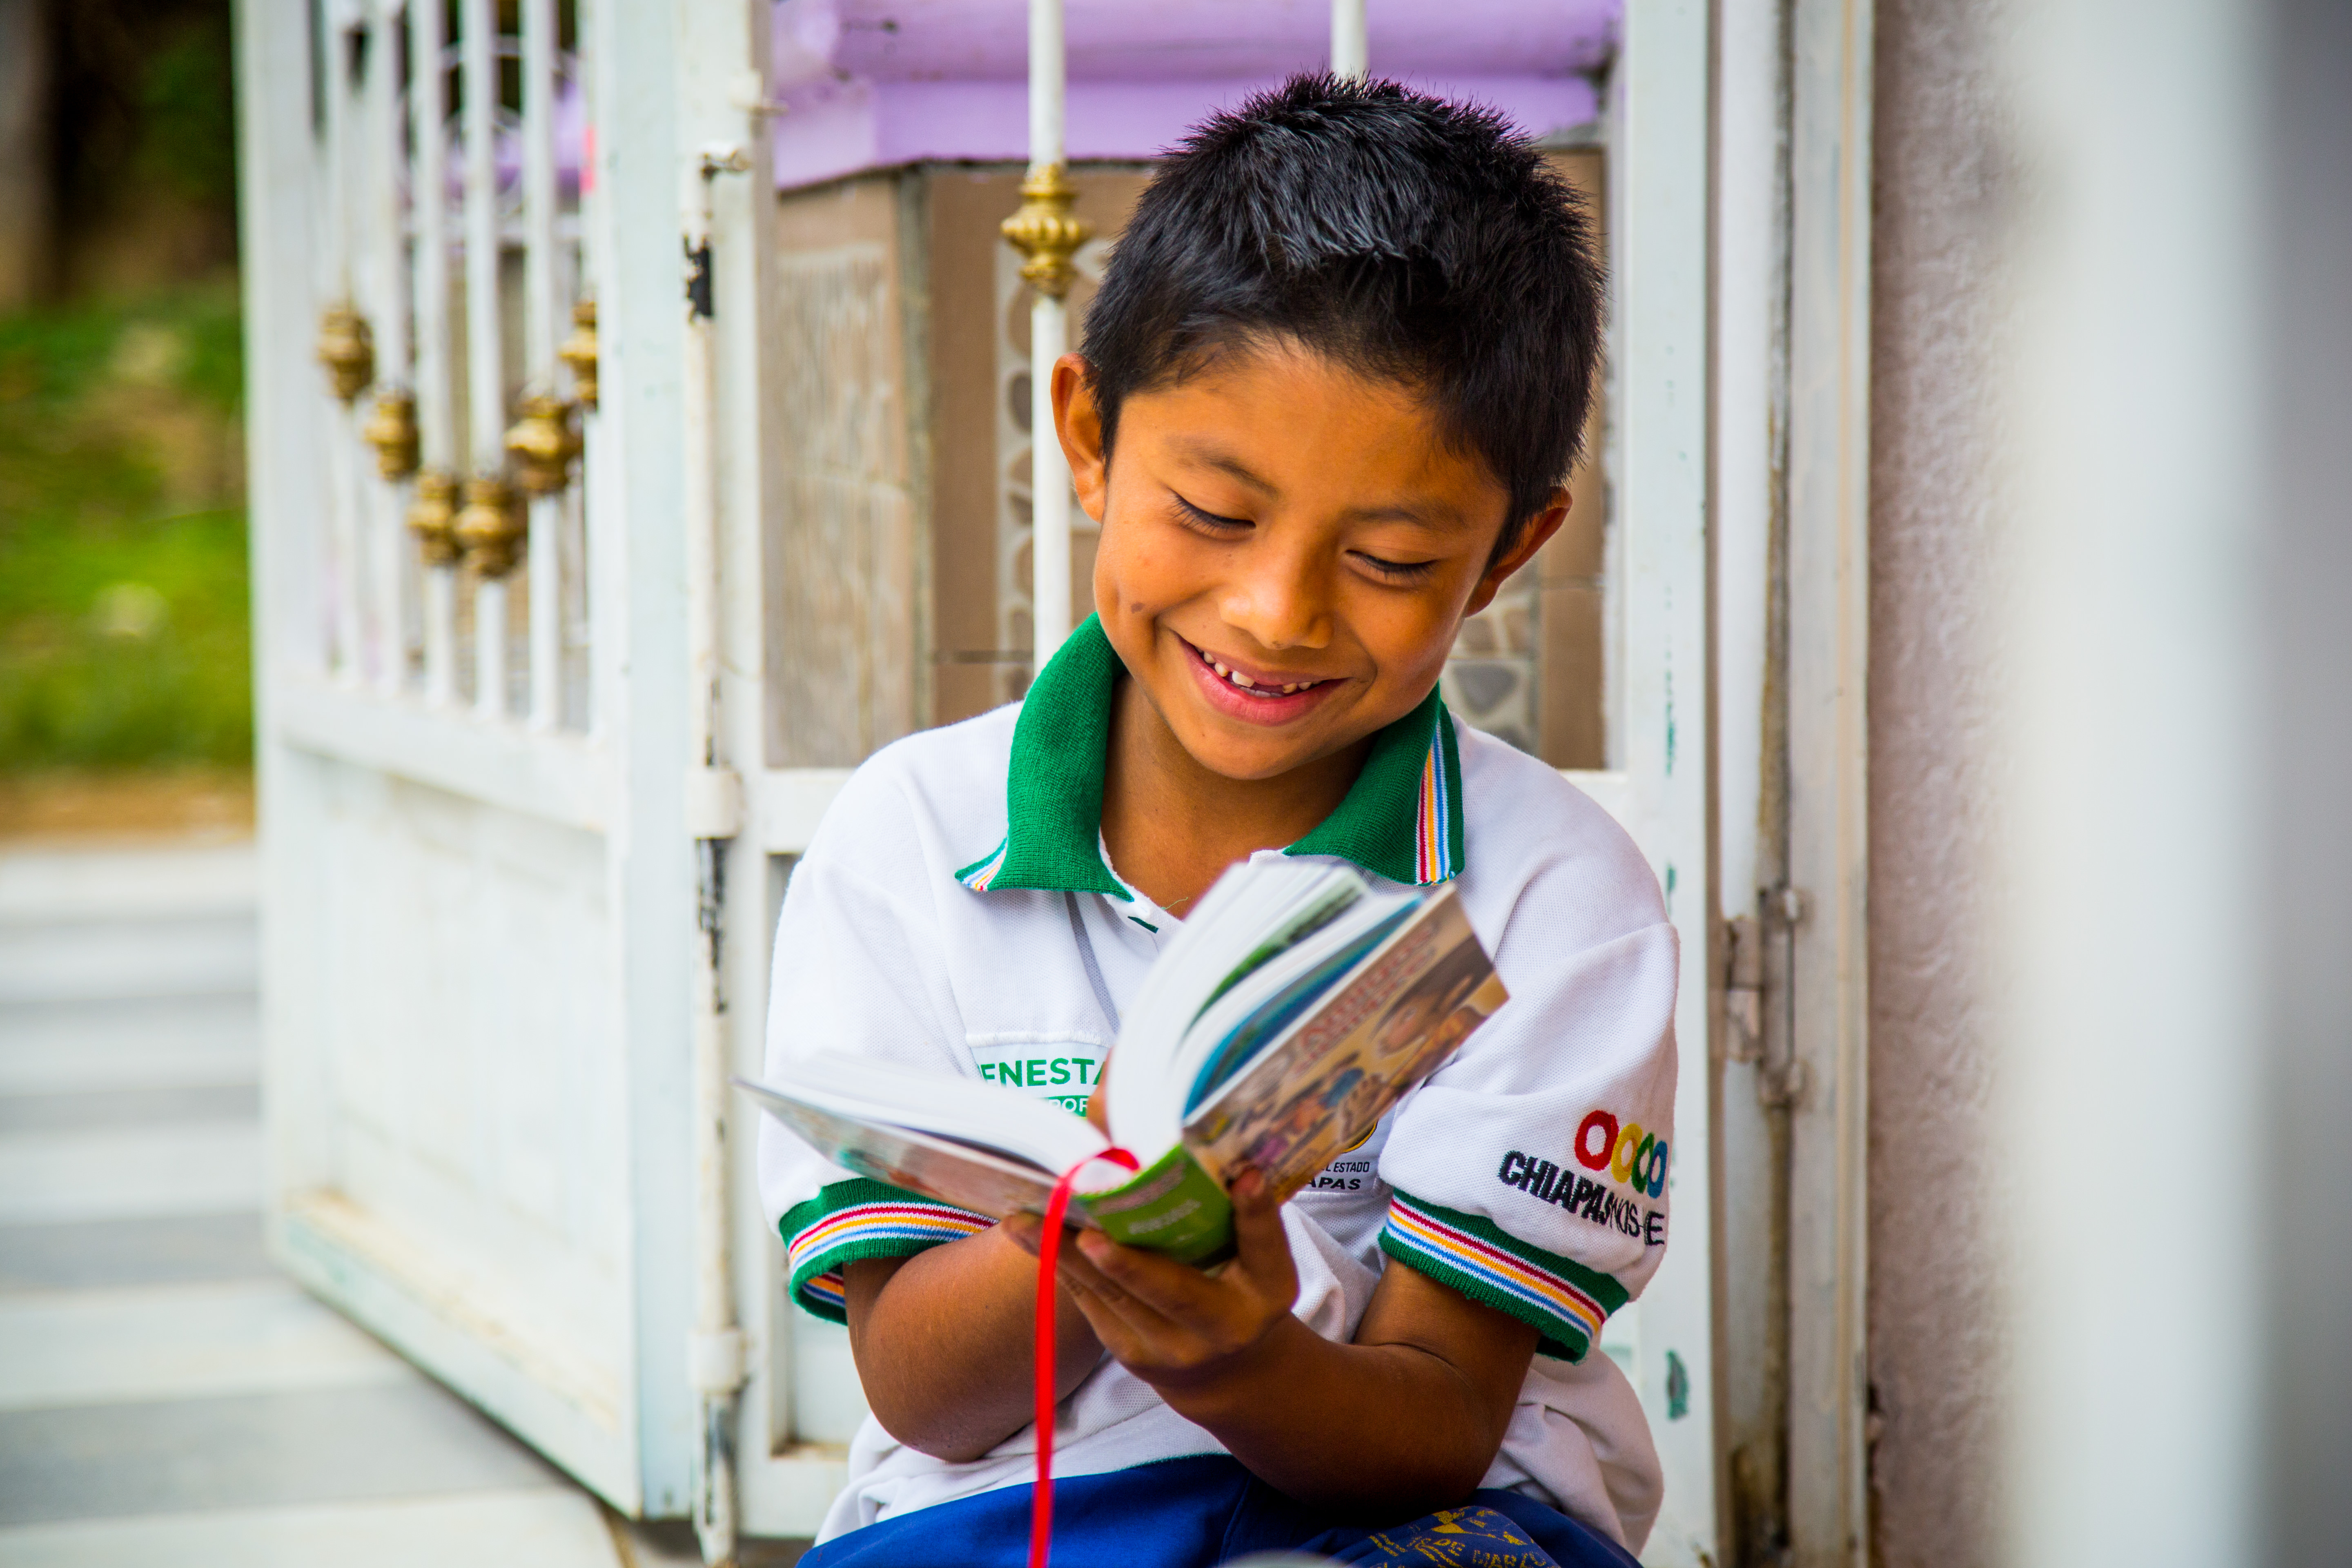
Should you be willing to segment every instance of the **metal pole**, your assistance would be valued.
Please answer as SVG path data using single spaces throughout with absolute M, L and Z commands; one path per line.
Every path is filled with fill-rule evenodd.
M 405 679 L 408 659 L 404 540 L 406 483 L 416 460 L 414 400 L 404 384 L 410 376 L 407 265 L 398 187 L 402 159 L 399 47 L 402 26 L 399 0 L 374 0 L 368 21 L 364 131 L 369 229 L 369 313 L 373 318 L 379 371 L 375 413 L 363 432 L 378 451 L 378 483 L 366 486 L 368 556 L 373 616 L 372 658 L 374 684 L 387 693 L 399 691 Z
M 1055 287 L 1037 285 L 1032 305 L 1031 410 L 1033 494 L 1032 563 L 1033 680 L 1058 649 L 1070 629 L 1070 477 L 1055 426 L 1051 387 L 1054 366 L 1067 348 L 1066 276 Z M 1029 10 L 1029 60 L 1030 166 L 1026 185 L 1067 187 L 1064 172 L 1066 68 L 1063 0 L 1031 0 Z M 1066 252 L 1060 264 L 1067 270 Z
M 713 326 L 716 289 L 712 256 L 715 181 L 720 174 L 747 173 L 755 165 L 739 145 L 703 149 L 688 174 L 683 224 L 689 276 L 681 384 L 684 440 L 685 560 L 689 691 L 689 823 L 699 858 L 698 912 L 704 946 L 696 965 L 693 1056 L 695 1187 L 695 1327 L 688 1345 L 690 1378 L 700 1403 L 702 1450 L 692 1521 L 707 1564 L 733 1562 L 738 1530 L 734 1449 L 738 1392 L 745 1378 L 745 1341 L 735 1320 L 730 1249 L 726 1145 L 727 1036 L 718 984 L 730 845 L 741 827 L 740 774 L 724 765 L 720 706 L 719 397 Z
M 496 10 L 490 0 L 466 0 L 461 12 L 462 95 L 465 159 L 465 237 L 468 454 L 474 481 L 468 486 L 468 510 L 499 515 L 511 505 L 500 475 L 506 409 L 499 302 L 500 241 L 497 210 L 496 111 L 499 101 Z M 502 717 L 507 710 L 507 593 L 500 573 L 484 570 L 478 559 L 475 619 L 475 710 L 484 719 Z
M 331 501 L 329 518 L 330 668 L 339 679 L 356 683 L 361 678 L 363 656 L 362 634 L 361 516 L 366 507 L 356 452 L 362 439 L 352 400 L 373 377 L 371 367 L 338 388 L 340 405 L 330 414 L 331 435 L 327 445 Z M 331 297 L 348 315 L 353 309 L 352 177 L 353 164 L 350 68 L 352 17 L 342 17 L 329 31 L 325 58 L 324 137 L 326 149 L 328 245 L 332 278 Z M 362 318 L 359 331 L 368 331 Z
M 523 88 L 526 336 L 528 374 L 553 380 L 558 333 L 556 208 L 557 201 L 554 140 L 557 26 L 556 0 L 529 0 L 521 8 Z M 560 707 L 561 561 L 557 548 L 563 518 L 564 489 L 533 494 L 530 500 L 527 553 L 529 629 L 529 721 L 533 729 L 553 729 Z
M 1369 47 L 1365 0 L 1332 0 L 1331 14 L 1330 73 L 1339 78 L 1362 80 L 1369 72 Z
M 447 704 L 455 694 L 455 627 L 454 482 L 457 440 L 449 342 L 449 263 L 446 225 L 446 125 L 444 13 L 440 5 L 420 4 L 408 7 L 412 68 L 410 104 L 415 147 L 410 196 L 413 216 L 416 414 L 423 466 L 408 522 L 424 559 L 423 613 L 425 690 L 428 702 Z

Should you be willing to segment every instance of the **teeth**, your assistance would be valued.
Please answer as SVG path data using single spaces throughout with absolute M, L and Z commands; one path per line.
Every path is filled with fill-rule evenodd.
M 1263 690 L 1271 693 L 1277 689 L 1270 686 L 1262 688 L 1247 675 L 1235 671 L 1213 656 L 1202 651 L 1200 657 L 1223 679 L 1240 689 Z M 1290 695 L 1308 689 L 1320 683 L 1313 680 L 1283 684 L 1278 689 L 1278 694 Z

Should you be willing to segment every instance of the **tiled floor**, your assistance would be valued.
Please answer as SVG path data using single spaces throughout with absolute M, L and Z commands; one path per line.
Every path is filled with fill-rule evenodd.
M 619 1529 L 592 1499 L 475 1411 L 276 1272 L 262 1247 L 253 864 L 248 849 L 213 847 L 133 852 L 0 852 L 0 1563 L 17 1568 L 89 1568 L 115 1564 L 475 1568 L 615 1568 L 695 1561 L 679 1530 Z

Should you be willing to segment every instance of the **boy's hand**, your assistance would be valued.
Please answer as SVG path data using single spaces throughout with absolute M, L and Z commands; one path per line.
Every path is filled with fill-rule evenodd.
M 1287 1321 L 1297 1294 L 1297 1279 L 1279 1210 L 1257 1173 L 1248 1171 L 1233 1186 L 1237 1256 L 1215 1277 L 1148 1250 L 1120 1246 L 1097 1231 L 1080 1231 L 1064 1242 L 1059 1277 L 1106 1350 L 1130 1372 L 1181 1405 L 1183 1393 L 1203 1388 L 1244 1367 L 1272 1331 Z M 1017 1244 L 1035 1253 L 1040 1222 L 1026 1215 L 1007 1223 Z

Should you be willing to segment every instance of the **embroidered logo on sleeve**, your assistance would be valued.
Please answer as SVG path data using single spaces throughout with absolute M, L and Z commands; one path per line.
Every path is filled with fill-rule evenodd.
M 1589 1221 L 1654 1247 L 1666 1244 L 1665 1214 L 1662 1209 L 1647 1209 L 1629 1197 L 1622 1197 L 1606 1184 L 1562 1168 L 1559 1164 L 1515 1150 L 1505 1153 L 1496 1175 L 1503 1184 L 1524 1192 L 1544 1203 L 1555 1205 Z
M 1605 1172 L 1618 1184 L 1630 1183 L 1635 1194 L 1656 1198 L 1664 1194 L 1668 1166 L 1669 1143 L 1644 1131 L 1638 1123 L 1627 1122 L 1621 1126 L 1617 1119 L 1606 1110 L 1593 1110 L 1580 1124 L 1573 1145 L 1578 1163 L 1591 1172 Z
M 1589 1175 L 1538 1156 L 1513 1149 L 1504 1155 L 1496 1177 L 1505 1184 L 1654 1247 L 1666 1244 L 1666 1215 L 1663 1209 L 1646 1206 L 1640 1200 L 1663 1196 L 1669 1163 L 1669 1143 L 1633 1122 L 1622 1123 L 1606 1110 L 1594 1110 L 1580 1122 L 1572 1144 L 1573 1159 Z

